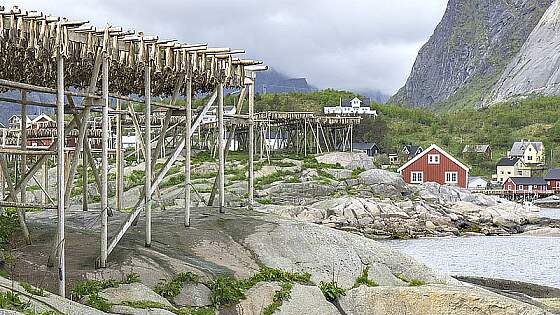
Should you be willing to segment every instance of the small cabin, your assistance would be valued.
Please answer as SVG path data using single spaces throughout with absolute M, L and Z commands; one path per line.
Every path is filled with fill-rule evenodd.
M 547 188 L 550 190 L 556 191 L 556 192 L 560 191 L 560 168 L 553 168 L 555 169 L 550 169 L 547 173 L 544 178 L 547 184 Z
M 418 184 L 430 182 L 467 188 L 468 180 L 469 168 L 434 143 L 429 148 L 423 151 L 398 169 L 398 171 L 403 177 L 406 182 L 412 184 Z
M 547 191 L 547 182 L 541 177 L 509 177 L 503 185 L 503 190 L 519 193 L 525 193 L 542 192 Z

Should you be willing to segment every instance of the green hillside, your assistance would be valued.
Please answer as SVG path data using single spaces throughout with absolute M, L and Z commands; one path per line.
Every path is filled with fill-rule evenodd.
M 560 159 L 560 97 L 533 97 L 527 99 L 498 104 L 489 108 L 477 109 L 465 109 L 453 112 L 435 112 L 422 109 L 414 109 L 393 105 L 384 105 L 375 103 L 371 105 L 381 113 L 377 119 L 370 118 L 364 119 L 359 127 L 355 129 L 355 141 L 372 141 L 378 143 L 384 152 L 396 152 L 405 144 L 409 143 L 427 146 L 433 143 L 437 144 L 459 158 L 465 144 L 490 144 L 494 151 L 494 161 L 465 161 L 473 168 L 471 174 L 488 176 L 494 172 L 495 161 L 505 154 L 514 141 L 522 139 L 541 141 L 545 144 L 547 160 L 550 166 L 558 166 Z M 289 111 L 307 111 L 321 113 L 324 106 L 338 105 L 340 97 L 352 97 L 357 95 L 350 92 L 331 90 L 325 90 L 312 93 L 297 93 L 257 95 L 255 102 L 256 112 L 268 110 Z M 232 105 L 237 101 L 237 96 L 226 96 L 225 105 Z M 200 105 L 204 100 L 196 100 Z

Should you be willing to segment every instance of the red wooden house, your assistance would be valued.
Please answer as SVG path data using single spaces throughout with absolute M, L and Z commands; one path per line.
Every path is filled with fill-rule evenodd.
M 547 182 L 541 177 L 510 177 L 504 182 L 503 187 L 504 190 L 509 191 L 520 193 L 526 193 L 543 192 L 547 191 Z
M 560 191 L 560 168 L 556 168 L 554 169 L 550 169 L 546 175 L 545 175 L 544 179 L 547 183 L 547 187 L 549 190 Z
M 433 143 L 431 146 L 416 156 L 398 169 L 399 172 L 407 183 L 415 184 L 427 182 L 435 182 L 441 184 L 447 184 L 467 188 L 468 184 L 469 168 Z

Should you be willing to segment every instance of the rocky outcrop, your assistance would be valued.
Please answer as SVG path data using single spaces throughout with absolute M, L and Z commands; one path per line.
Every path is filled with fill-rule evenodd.
M 270 205 L 259 207 L 258 211 L 274 213 L 283 216 L 347 230 L 355 230 L 372 236 L 396 236 L 401 237 L 458 235 L 463 232 L 475 232 L 490 235 L 498 235 L 523 232 L 525 226 L 536 222 L 540 219 L 533 213 L 519 204 L 495 197 L 472 193 L 465 189 L 429 183 L 418 186 L 407 186 L 396 173 L 383 178 L 384 171 L 372 170 L 362 173 L 363 178 L 373 178 L 372 185 L 383 188 L 387 195 L 373 197 L 347 196 L 326 199 L 309 205 L 289 206 Z M 396 191 L 409 193 L 411 198 L 387 199 Z M 369 177 L 373 171 L 378 175 Z
M 301 314 L 314 315 L 338 315 L 340 314 L 334 305 L 326 301 L 320 289 L 316 286 L 306 286 L 298 284 L 294 284 L 291 293 L 290 299 L 284 302 L 280 309 L 274 314 L 283 315 Z
M 334 165 L 337 164 L 341 166 L 346 169 L 355 170 L 353 169 L 361 168 L 367 170 L 373 169 L 375 167 L 374 163 L 373 158 L 368 156 L 366 153 L 346 152 L 332 152 L 317 156 L 316 159 L 319 163 L 330 164 Z
M 521 47 L 545 11 L 553 0 L 450 0 L 442 20 L 427 43 L 420 50 L 410 75 L 404 87 L 388 101 L 413 107 L 439 107 L 456 108 L 476 105 L 481 103 L 484 96 L 491 92 L 492 86 L 502 73 L 506 66 L 519 51 Z
M 156 293 L 151 289 L 145 285 L 141 283 L 133 283 L 131 284 L 123 284 L 115 288 L 109 288 L 104 290 L 99 293 L 99 296 L 107 300 L 111 304 L 121 304 L 127 301 L 142 301 L 156 303 L 172 308 L 172 304 L 166 299 Z
M 405 314 L 409 315 L 440 314 L 470 315 L 477 314 L 510 315 L 519 314 L 534 315 L 547 314 L 547 312 L 537 307 L 508 298 L 482 289 L 470 287 L 459 287 L 435 285 L 415 287 L 368 287 L 364 286 L 348 291 L 339 301 L 342 310 L 349 315 L 376 315 Z
M 489 100 L 491 102 L 497 102 L 506 100 L 513 97 L 533 94 L 546 95 L 560 95 L 560 56 L 558 53 L 558 48 L 560 44 L 560 1 L 553 2 L 541 19 L 524 44 L 519 53 L 509 64 L 497 83 Z

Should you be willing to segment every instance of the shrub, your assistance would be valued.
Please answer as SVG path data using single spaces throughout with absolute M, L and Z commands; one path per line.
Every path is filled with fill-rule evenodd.
M 362 274 L 357 278 L 353 287 L 353 288 L 357 288 L 361 285 L 365 285 L 369 287 L 379 286 L 378 285 L 375 281 L 369 279 L 369 266 L 365 266 L 362 270 Z
M 337 283 L 334 281 L 330 281 L 332 282 L 321 282 L 320 284 L 320 288 L 323 294 L 328 301 L 334 301 L 340 297 L 345 295 L 345 290 L 342 288 L 338 287 Z
M 197 283 L 199 280 L 199 276 L 193 273 L 189 272 L 184 272 L 177 275 L 170 281 L 166 283 L 165 281 L 160 282 L 155 286 L 154 291 L 160 295 L 170 300 L 174 298 L 179 294 L 183 287 L 185 283 Z

